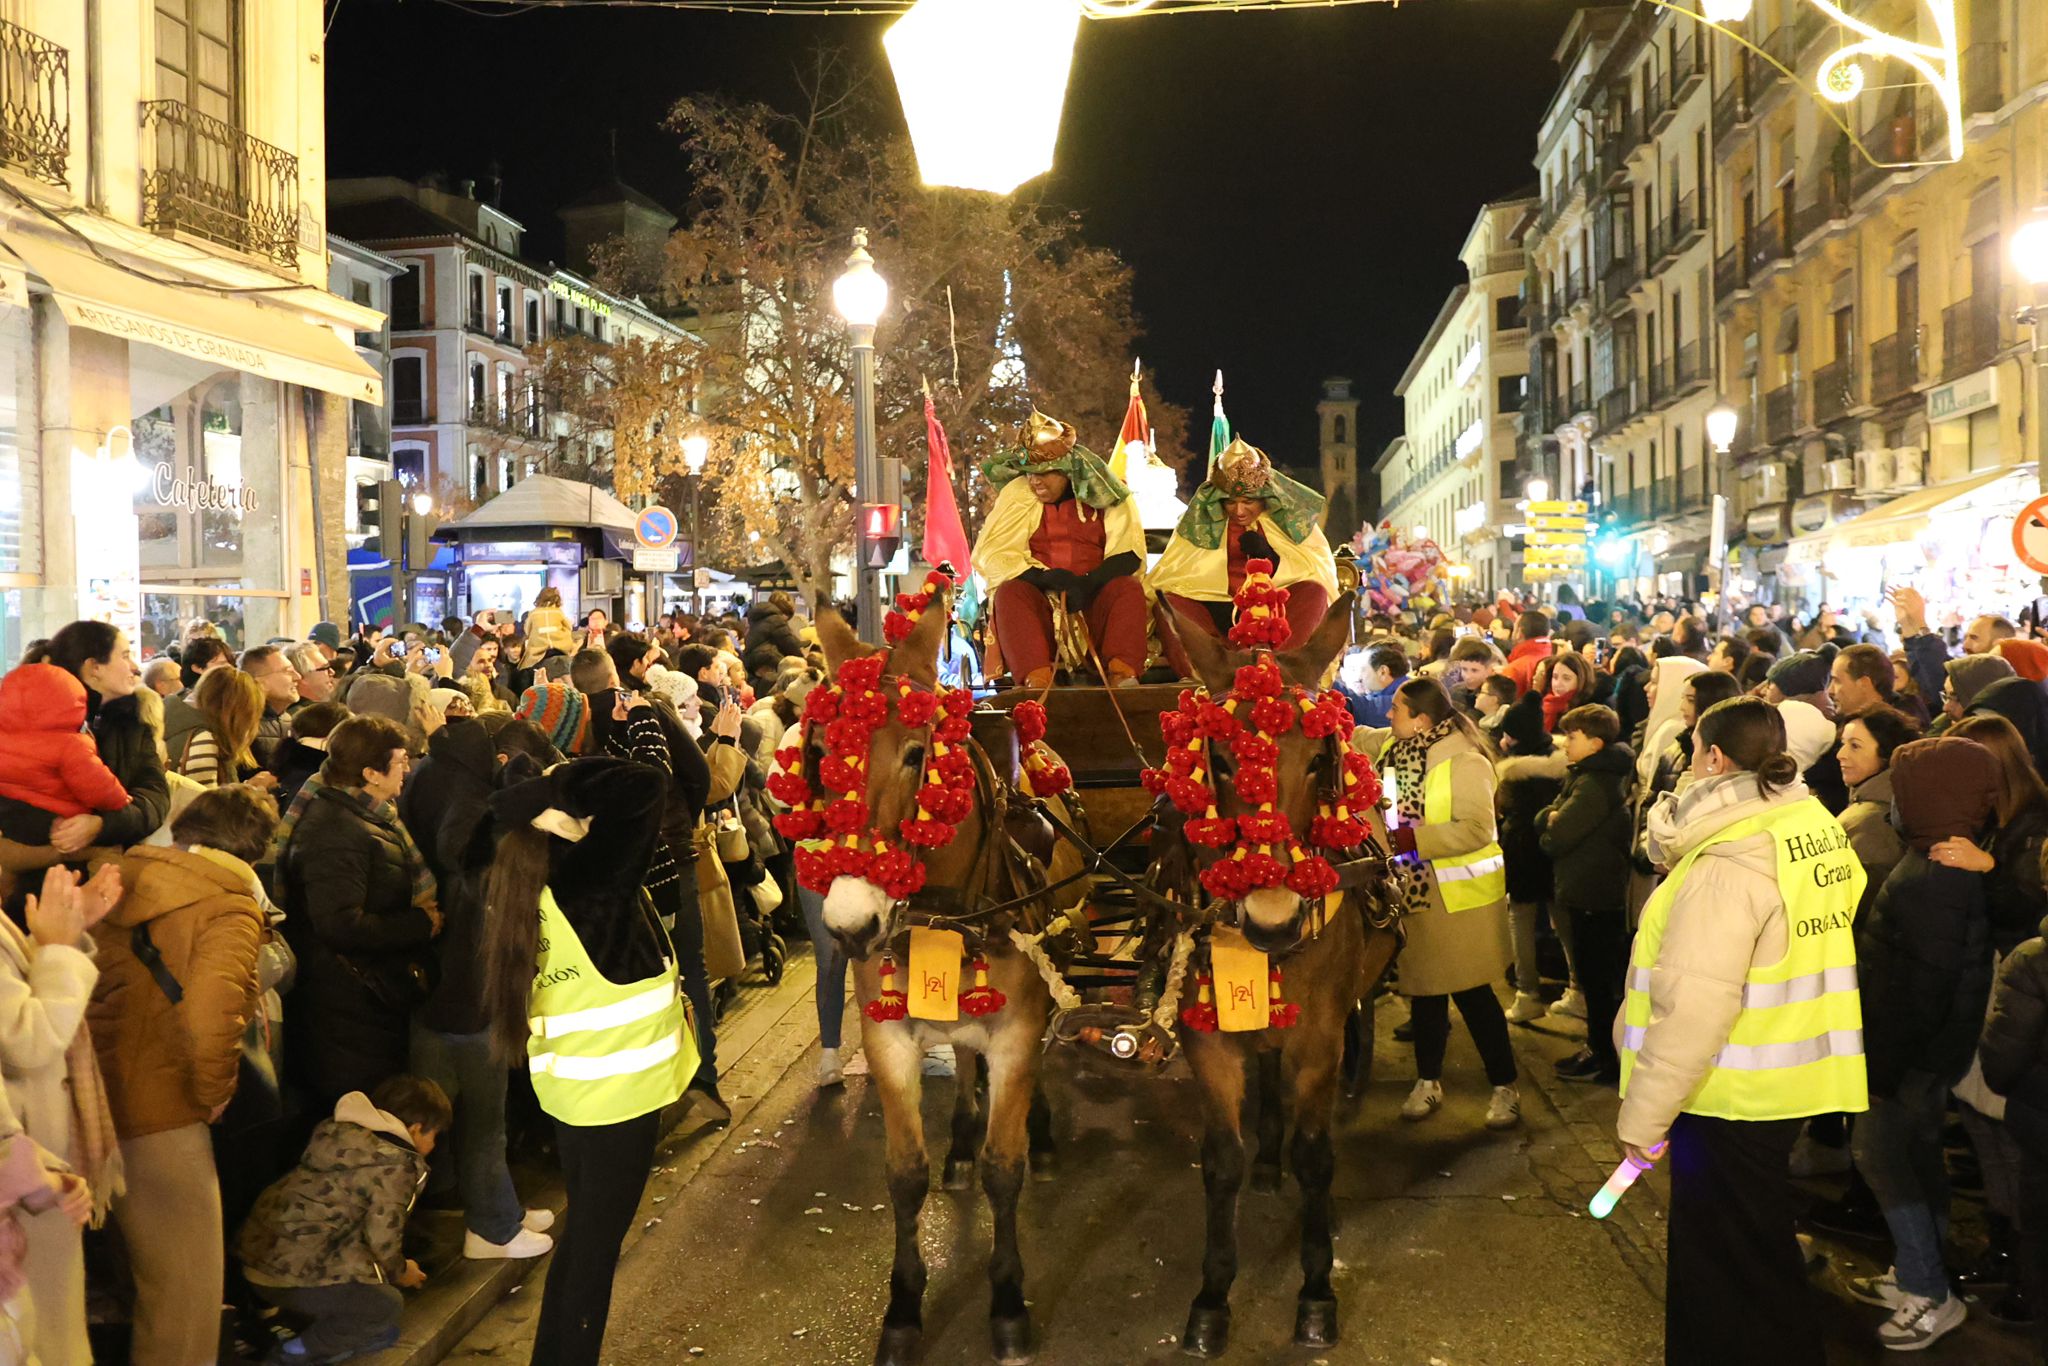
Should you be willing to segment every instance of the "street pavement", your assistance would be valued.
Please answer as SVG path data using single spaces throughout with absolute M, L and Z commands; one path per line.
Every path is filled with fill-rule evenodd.
M 1640 1184 L 1604 1224 L 1585 1215 L 1585 1204 L 1619 1156 L 1612 1141 L 1613 1093 L 1556 1082 L 1548 1065 L 1577 1045 L 1563 1029 L 1515 1029 L 1523 1070 L 1524 1125 L 1505 1134 L 1484 1130 L 1485 1079 L 1461 1026 L 1454 1033 L 1442 1112 L 1422 1125 L 1403 1124 L 1396 1111 L 1414 1077 L 1410 1050 L 1388 1038 L 1399 1005 L 1380 1010 L 1377 1068 L 1369 1092 L 1340 1115 L 1335 1193 L 1343 1343 L 1318 1353 L 1290 1345 L 1297 1268 L 1293 1184 L 1278 1195 L 1244 1194 L 1230 1361 L 1249 1363 L 1388 1363 L 1400 1366 L 1620 1365 L 1661 1359 L 1664 1231 L 1661 1175 Z M 783 1011 L 725 1080 L 737 1117 L 728 1131 L 673 1136 L 664 1146 L 619 1272 L 605 1361 L 654 1366 L 700 1361 L 797 1366 L 869 1362 L 886 1294 L 890 1240 L 879 1100 L 864 1075 L 831 1092 L 814 1089 L 815 1024 L 808 1006 Z M 1058 1049 L 1047 1060 L 1063 1167 L 1055 1181 L 1027 1186 L 1021 1218 L 1027 1281 L 1043 1364 L 1179 1362 L 1178 1335 L 1199 1279 L 1203 1216 L 1194 1085 L 1179 1067 L 1159 1078 L 1113 1075 Z M 924 1209 L 926 1363 L 987 1362 L 985 1264 L 990 1225 L 981 1195 L 934 1190 Z M 1872 1338 L 1882 1314 L 1840 1297 L 1835 1277 L 1870 1269 L 1869 1255 L 1827 1244 L 1830 1265 L 1818 1273 L 1833 1363 L 1889 1361 Z M 541 1286 L 537 1270 L 446 1358 L 466 1366 L 527 1360 Z M 1978 1316 L 1925 1356 L 1925 1360 L 2002 1366 L 2033 1360 L 2024 1341 Z M 943 1143 L 952 1082 L 928 1080 L 924 1101 L 935 1164 Z

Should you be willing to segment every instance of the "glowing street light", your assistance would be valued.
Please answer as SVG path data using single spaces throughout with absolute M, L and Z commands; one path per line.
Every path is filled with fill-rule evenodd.
M 1430 528 L 1424 524 L 1416 524 L 1412 529 L 1413 536 L 1418 541 L 1430 539 Z
M 875 271 L 873 258 L 867 249 L 868 244 L 867 229 L 861 228 L 855 231 L 853 249 L 847 260 L 847 270 L 833 282 L 833 295 L 836 312 L 857 332 L 863 328 L 869 330 L 868 345 L 872 344 L 872 333 L 887 305 L 889 293 L 887 282 Z
M 888 283 L 876 272 L 867 245 L 866 228 L 856 230 L 846 270 L 833 285 L 834 305 L 849 327 L 853 357 L 855 473 L 855 504 L 899 503 L 901 492 L 882 489 L 883 475 L 875 440 L 875 326 L 888 303 Z M 880 566 L 871 563 L 865 548 L 857 543 L 855 560 L 856 624 L 861 640 L 881 645 L 883 609 Z
M 693 434 L 684 438 L 680 444 L 682 457 L 686 468 L 692 476 L 701 476 L 708 460 L 709 442 L 708 438 L 701 434 Z
M 2048 211 L 2037 211 L 2034 217 L 2015 232 L 2010 245 L 2011 259 L 2023 278 L 2032 286 L 2048 285 Z
M 883 39 L 924 182 L 1004 194 L 1051 168 L 1083 5 L 1073 0 L 919 0 L 888 30 Z
M 1545 479 L 1539 477 L 1529 480 L 1525 487 L 1527 499 L 1531 502 L 1540 502 L 1547 501 L 1549 497 L 1549 485 Z
M 423 490 L 414 493 L 411 497 L 411 506 L 413 511 L 417 516 L 424 517 L 432 512 L 434 505 L 434 500 L 431 493 Z
M 1707 433 L 1716 453 L 1725 455 L 1731 452 L 1740 423 L 1740 415 L 1732 405 L 1723 402 L 1711 410 L 1705 418 Z

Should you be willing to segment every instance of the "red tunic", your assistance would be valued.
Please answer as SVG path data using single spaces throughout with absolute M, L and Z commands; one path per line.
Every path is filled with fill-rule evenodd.
M 1048 568 L 1065 570 L 1078 574 L 1088 574 L 1101 566 L 1106 542 L 1106 517 L 1100 512 L 1084 506 L 1077 498 L 1069 497 L 1054 504 L 1042 505 L 1040 524 L 1028 542 L 1031 555 Z

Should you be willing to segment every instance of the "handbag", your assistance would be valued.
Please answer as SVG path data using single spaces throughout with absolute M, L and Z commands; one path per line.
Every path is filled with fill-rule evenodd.
M 751 853 L 751 845 L 745 826 L 738 813 L 737 796 L 729 808 L 719 811 L 715 824 L 717 858 L 722 863 L 736 863 L 747 859 Z
M 708 822 L 702 822 L 695 829 L 694 839 L 697 855 L 694 861 L 698 906 L 703 928 L 705 968 L 709 979 L 731 979 L 741 977 L 746 969 L 746 956 L 740 935 L 737 911 L 728 877 L 716 850 L 717 830 Z
M 238 1050 L 238 1073 L 236 1086 L 225 1108 L 212 1124 L 222 1133 L 241 1133 L 280 1121 L 284 1116 L 282 1090 L 267 1041 L 268 1018 L 264 991 L 255 992 L 255 1012 L 243 1031 Z M 154 943 L 147 922 L 132 927 L 129 949 L 174 1006 L 182 1003 L 185 992 Z

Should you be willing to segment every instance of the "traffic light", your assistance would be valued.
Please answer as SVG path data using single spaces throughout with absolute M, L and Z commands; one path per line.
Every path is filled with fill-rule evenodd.
M 879 569 L 887 565 L 895 556 L 902 539 L 902 506 L 895 503 L 867 503 L 862 506 L 860 529 L 861 552 L 864 564 L 871 568 Z

